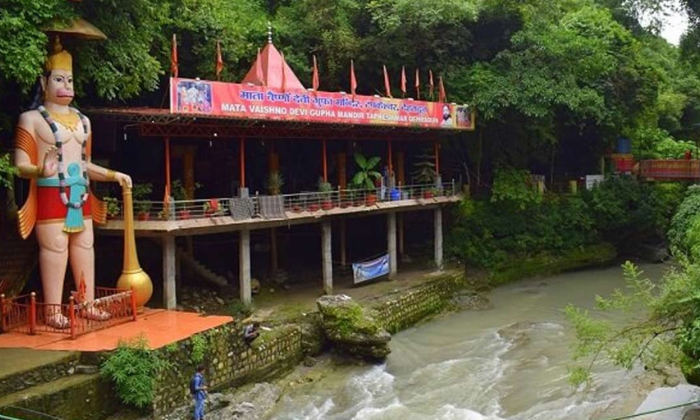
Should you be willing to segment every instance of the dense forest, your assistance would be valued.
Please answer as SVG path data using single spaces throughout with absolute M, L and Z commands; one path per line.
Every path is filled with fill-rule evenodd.
M 387 66 L 397 92 L 400 69 L 405 66 L 411 87 L 416 68 L 420 70 L 425 91 L 428 71 L 444 78 L 448 101 L 473 104 L 478 111 L 478 129 L 454 145 L 454 170 L 475 183 L 489 185 L 494 166 L 509 165 L 556 177 L 578 176 L 598 169 L 600 155 L 613 149 L 618 136 L 631 137 L 638 157 L 679 157 L 700 135 L 700 75 L 697 67 L 700 36 L 694 25 L 700 9 L 696 1 L 686 0 L 681 5 L 690 15 L 691 27 L 677 48 L 655 34 L 659 26 L 640 24 L 640 15 L 666 10 L 677 2 L 642 0 L 455 0 L 239 0 L 231 3 L 218 0 L 93 0 L 78 2 L 59 0 L 0 0 L 0 137 L 5 148 L 11 147 L 12 128 L 22 104 L 29 104 L 31 91 L 46 55 L 48 40 L 42 29 L 57 21 L 83 17 L 108 35 L 106 42 L 66 40 L 74 54 L 78 105 L 162 105 L 169 71 L 171 35 L 178 35 L 180 76 L 213 78 L 216 41 L 221 41 L 225 66 L 221 80 L 240 81 L 265 40 L 268 20 L 272 25 L 275 42 L 304 84 L 310 85 L 312 55 L 318 56 L 322 90 L 348 90 L 349 60 L 354 59 L 360 94 L 381 93 L 383 64 Z

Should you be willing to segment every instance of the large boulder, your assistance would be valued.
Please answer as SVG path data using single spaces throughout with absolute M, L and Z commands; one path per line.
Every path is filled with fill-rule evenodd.
M 347 295 L 333 295 L 320 297 L 316 302 L 321 314 L 323 330 L 326 336 L 338 350 L 366 358 L 382 360 L 391 352 L 388 346 L 391 336 L 381 325 L 370 311 L 364 309 Z

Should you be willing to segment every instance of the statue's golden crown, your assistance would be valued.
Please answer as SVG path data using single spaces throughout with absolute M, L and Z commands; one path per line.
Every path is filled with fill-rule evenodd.
M 57 70 L 72 71 L 72 56 L 68 51 L 64 50 L 62 46 L 58 37 L 56 37 L 53 50 L 53 53 L 48 56 L 45 66 L 45 69 L 48 71 Z

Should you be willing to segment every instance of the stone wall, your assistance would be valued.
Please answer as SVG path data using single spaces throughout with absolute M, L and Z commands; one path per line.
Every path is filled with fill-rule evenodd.
M 460 273 L 446 273 L 410 290 L 401 292 L 396 296 L 387 296 L 382 303 L 373 306 L 378 313 L 378 319 L 383 323 L 383 327 L 392 334 L 412 326 L 438 313 L 446 308 L 455 293 L 466 286 L 464 276 Z
M 231 323 L 165 347 L 159 350 L 165 358 L 173 364 L 173 368 L 161 373 L 157 380 L 155 398 L 152 407 L 154 418 L 160 418 L 175 408 L 191 401 L 189 383 L 199 361 L 194 355 L 204 348 L 202 362 L 206 368 L 204 375 L 211 390 L 222 389 L 246 383 L 257 382 L 273 377 L 281 376 L 300 363 L 303 357 L 301 327 L 294 325 L 276 327 L 271 331 L 262 331 L 260 336 L 250 345 L 244 343 L 241 325 Z
M 43 383 L 47 383 L 63 377 L 71 375 L 75 372 L 75 368 L 78 364 L 80 359 L 80 353 L 76 352 L 68 354 L 64 357 L 51 363 L 48 363 L 28 370 L 3 377 L 0 377 L 0 396 L 8 395 Z
M 109 380 L 97 374 L 90 375 L 74 375 L 33 388 L 29 392 L 22 394 L 14 394 L 0 403 L 3 407 L 0 411 L 4 415 L 26 420 L 45 420 L 51 416 L 54 418 L 76 420 L 84 420 L 105 419 L 122 408 L 114 393 L 112 386 Z

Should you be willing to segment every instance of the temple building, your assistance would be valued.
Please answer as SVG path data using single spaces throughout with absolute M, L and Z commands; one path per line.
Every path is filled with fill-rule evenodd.
M 171 77 L 169 108 L 86 109 L 95 130 L 95 158 L 110 156 L 108 163 L 132 175 L 135 181 L 136 238 L 154 238 L 162 248 L 162 276 L 163 306 L 169 310 L 177 306 L 176 292 L 183 266 L 220 287 L 236 287 L 244 305 L 252 302 L 251 281 L 254 276 L 274 281 L 285 268 L 279 255 L 287 255 L 286 261 L 308 261 L 320 268 L 323 292 L 333 293 L 334 268 L 344 270 L 356 262 L 355 283 L 380 275 L 396 276 L 405 247 L 407 231 L 413 231 L 409 217 L 415 214 L 430 215 L 431 234 L 425 235 L 425 229 L 414 232 L 422 238 L 431 237 L 434 249 L 433 267 L 443 266 L 443 214 L 445 207 L 461 200 L 461 186 L 440 164 L 440 141 L 474 128 L 474 116 L 470 106 L 337 92 L 326 92 L 304 87 L 269 37 L 241 84 Z M 97 230 L 101 235 L 121 235 L 123 227 L 117 194 L 113 194 L 111 219 Z M 147 181 L 153 188 L 150 195 L 138 196 L 138 184 Z M 265 256 L 262 262 L 251 259 L 251 250 L 263 249 Z M 211 251 L 206 250 L 207 237 L 222 243 Z M 290 239 L 288 232 L 294 230 L 303 240 Z M 300 252 L 317 254 L 318 258 L 299 256 Z M 211 254 L 225 255 L 217 263 Z

